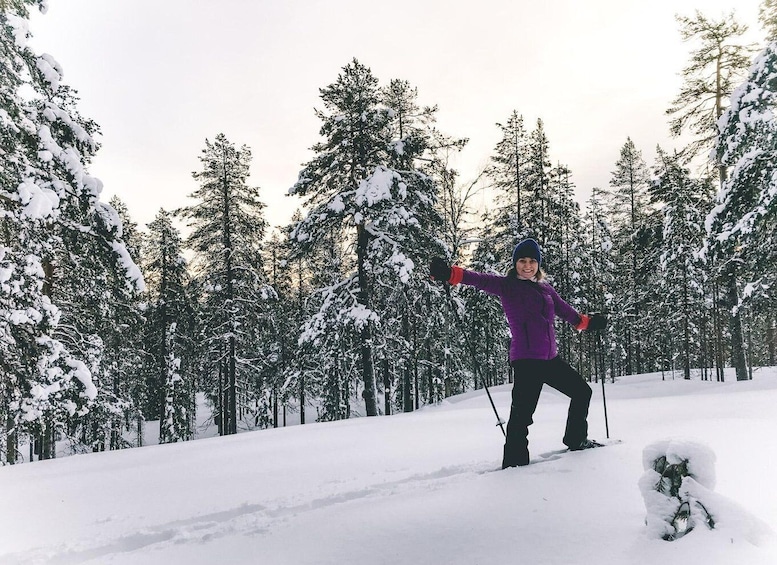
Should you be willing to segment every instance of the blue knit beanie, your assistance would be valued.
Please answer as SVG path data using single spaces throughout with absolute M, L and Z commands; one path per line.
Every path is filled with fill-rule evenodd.
M 542 260 L 542 256 L 539 245 L 534 239 L 528 238 L 522 241 L 515 246 L 512 256 L 512 266 L 514 266 L 518 259 L 526 257 L 536 259 L 538 263 L 538 267 L 541 266 Z

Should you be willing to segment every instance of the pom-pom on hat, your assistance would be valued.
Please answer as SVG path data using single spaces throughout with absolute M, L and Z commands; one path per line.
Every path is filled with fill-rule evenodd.
M 539 245 L 534 239 L 528 238 L 522 241 L 515 246 L 512 256 L 512 265 L 514 266 L 518 259 L 526 257 L 533 258 L 538 261 L 538 266 L 541 266 L 542 260 L 542 256 Z

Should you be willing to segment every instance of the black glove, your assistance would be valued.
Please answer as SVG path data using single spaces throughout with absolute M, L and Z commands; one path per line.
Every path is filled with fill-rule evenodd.
M 430 263 L 429 271 L 432 278 L 439 281 L 448 282 L 451 276 L 451 268 L 445 260 L 439 257 L 433 257 Z
M 602 314 L 598 313 L 593 313 L 588 316 L 590 317 L 587 329 L 590 330 L 602 330 L 606 328 L 608 321 L 606 316 Z

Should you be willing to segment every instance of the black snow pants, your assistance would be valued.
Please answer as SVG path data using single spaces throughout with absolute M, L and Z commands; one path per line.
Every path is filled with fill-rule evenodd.
M 587 438 L 588 427 L 587 418 L 592 391 L 577 371 L 558 356 L 550 360 L 541 360 L 531 359 L 515 360 L 511 364 L 514 369 L 514 384 L 512 394 L 512 402 L 502 465 L 503 468 L 529 464 L 528 435 L 528 428 L 533 422 L 533 415 L 536 409 L 542 387 L 547 384 L 570 398 L 570 402 L 563 443 L 569 447 L 576 447 Z

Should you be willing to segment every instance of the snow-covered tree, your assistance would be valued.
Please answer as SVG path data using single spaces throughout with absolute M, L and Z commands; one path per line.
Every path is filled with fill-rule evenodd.
M 313 147 L 316 156 L 305 166 L 290 193 L 303 197 L 307 214 L 295 227 L 291 235 L 298 255 L 312 255 L 318 248 L 335 243 L 346 251 L 340 271 L 329 273 L 339 277 L 318 292 L 319 309 L 307 323 L 302 342 L 318 344 L 329 335 L 346 330 L 359 351 L 364 400 L 368 417 L 378 414 L 375 365 L 377 328 L 384 320 L 384 306 L 392 288 L 402 292 L 415 284 L 413 275 L 416 264 L 436 252 L 442 253 L 442 244 L 430 235 L 440 226 L 440 219 L 435 207 L 436 199 L 435 188 L 421 161 L 433 148 L 431 133 L 425 123 L 433 117 L 433 112 L 415 112 L 415 91 L 401 85 L 388 92 L 382 91 L 369 68 L 354 60 L 343 69 L 336 82 L 321 90 L 324 109 L 317 111 L 324 140 Z
M 690 159 L 709 150 L 713 146 L 717 135 L 716 122 L 725 109 L 729 97 L 741 78 L 750 61 L 751 46 L 741 43 L 740 39 L 747 30 L 747 26 L 739 23 L 732 13 L 718 20 L 709 18 L 697 10 L 694 17 L 677 16 L 682 40 L 687 41 L 696 41 L 700 44 L 691 53 L 691 60 L 683 70 L 684 83 L 666 113 L 672 117 L 670 124 L 672 135 L 679 136 L 684 133 L 689 133 L 695 138 L 683 153 Z
M 734 18 L 733 13 L 719 20 L 712 20 L 697 11 L 694 18 L 677 16 L 681 27 L 681 34 L 684 40 L 699 40 L 700 46 L 692 52 L 690 64 L 683 70 L 684 84 L 667 113 L 672 116 L 671 131 L 676 136 L 688 132 L 696 138 L 683 152 L 688 160 L 713 148 L 718 134 L 717 123 L 723 112 L 734 88 L 746 70 L 750 60 L 751 46 L 740 43 L 740 38 L 748 29 Z M 747 379 L 742 322 L 735 307 L 738 301 L 738 261 L 735 256 L 731 260 L 727 257 L 718 269 L 718 275 L 725 290 L 725 302 L 731 313 L 729 321 L 732 356 L 738 379 Z M 726 180 L 727 168 L 717 155 L 713 167 L 717 169 L 721 190 Z M 712 261 L 719 259 L 713 255 Z
M 144 271 L 147 284 L 147 335 L 146 340 L 147 362 L 146 371 L 148 396 L 145 404 L 146 418 L 160 420 L 159 443 L 187 440 L 191 437 L 194 414 L 194 387 L 191 339 L 194 328 L 191 323 L 195 309 L 188 295 L 189 275 L 183 253 L 180 232 L 174 227 L 172 214 L 161 209 L 148 227 L 144 249 Z
M 581 260 L 584 238 L 582 231 L 582 217 L 580 207 L 574 196 L 575 185 L 571 180 L 572 172 L 568 167 L 560 163 L 550 171 L 550 216 L 548 238 L 545 242 L 543 262 L 547 258 L 546 268 L 550 274 L 554 287 L 573 306 L 579 306 L 581 297 L 580 281 L 587 269 Z M 560 340 L 560 351 L 569 361 L 574 361 L 574 331 L 569 324 L 561 323 L 557 330 Z
M 576 306 L 581 312 L 613 312 L 612 290 L 616 276 L 612 259 L 612 234 L 608 219 L 605 202 L 605 192 L 600 188 L 594 187 L 586 206 L 582 221 L 583 235 L 583 245 L 580 250 L 581 260 L 580 301 Z M 586 353 L 581 355 L 581 361 L 586 360 L 586 364 L 580 363 L 581 373 L 590 377 L 604 378 L 605 369 L 609 364 L 605 360 L 612 350 L 603 343 L 599 334 L 591 333 L 578 337 L 587 339 L 587 343 L 581 344 Z M 617 324 L 610 324 L 606 333 L 610 335 L 618 331 Z M 605 337 L 605 343 L 612 343 L 612 339 Z
M 527 235 L 535 237 L 542 245 L 545 241 L 549 227 L 549 202 L 550 172 L 552 168 L 552 163 L 550 157 L 550 142 L 545 131 L 542 119 L 538 119 L 535 129 L 530 133 L 528 146 L 527 183 L 529 198 L 522 212 L 524 223 L 528 226 Z
M 100 359 L 102 344 L 91 336 L 84 336 L 76 345 L 59 340 L 62 311 L 54 301 L 55 287 L 74 275 L 56 260 L 64 256 L 68 242 L 89 240 L 91 246 L 100 247 L 104 270 L 115 274 L 130 293 L 142 288 L 142 278 L 123 243 L 120 221 L 114 209 L 99 200 L 102 183 L 87 172 L 87 165 L 97 149 L 97 125 L 77 114 L 75 93 L 62 82 L 62 69 L 50 54 L 36 54 L 29 44 L 28 9 L 35 4 L 45 9 L 45 2 L 22 0 L 4 4 L 0 10 L 0 240 L 0 369 L 5 376 L 0 401 L 0 410 L 4 419 L 5 461 L 16 462 L 19 433 L 39 438 L 41 457 L 53 456 L 53 442 L 57 437 L 69 435 L 77 421 L 88 412 L 98 393 L 88 363 Z
M 657 153 L 655 180 L 650 191 L 655 202 L 661 204 L 661 213 L 663 217 L 663 241 L 660 261 L 661 275 L 659 279 L 660 301 L 665 321 L 665 330 L 672 338 L 666 340 L 666 346 L 680 358 L 685 380 L 691 378 L 691 367 L 701 366 L 700 350 L 702 314 L 704 310 L 703 295 L 705 274 L 697 253 L 704 237 L 704 219 L 710 204 L 711 182 L 707 179 L 693 179 L 677 154 L 669 155 L 659 147 Z
M 487 173 L 493 182 L 496 193 L 495 199 L 496 207 L 493 212 L 497 218 L 497 222 L 502 224 L 505 234 L 497 236 L 498 240 L 504 238 L 504 246 L 508 248 L 527 234 L 524 218 L 524 203 L 527 199 L 529 188 L 527 168 L 529 164 L 529 140 L 525 130 L 523 117 L 514 110 L 509 117 L 505 124 L 497 124 L 501 131 L 502 137 L 495 147 L 491 159 L 492 163 Z
M 765 32 L 768 41 L 774 41 L 777 37 L 777 0 L 762 0 L 759 9 L 759 20 Z
M 139 408 L 134 393 L 142 376 L 142 332 L 143 322 L 141 294 L 136 288 L 127 286 L 122 276 L 113 269 L 106 268 L 111 254 L 98 239 L 81 237 L 77 232 L 64 232 L 61 237 L 63 244 L 55 256 L 55 264 L 68 276 L 60 277 L 52 289 L 52 299 L 62 308 L 62 315 L 56 335 L 71 351 L 86 359 L 98 391 L 98 400 L 82 424 L 79 440 L 92 450 L 118 449 L 130 446 L 121 433 L 124 425 L 138 416 Z M 124 203 L 117 197 L 113 197 L 110 202 L 120 222 L 122 238 L 131 257 L 139 257 L 140 237 Z
M 239 412 L 258 406 L 267 406 L 260 398 L 264 392 L 260 376 L 266 357 L 261 348 L 261 334 L 266 331 L 267 300 L 274 297 L 274 291 L 267 285 L 262 260 L 262 242 L 267 225 L 263 215 L 264 204 L 260 201 L 258 189 L 247 184 L 251 154 L 247 145 L 237 149 L 223 134 L 218 134 L 213 142 L 207 140 L 201 156 L 202 170 L 192 174 L 201 186 L 190 196 L 198 202 L 179 211 L 193 229 L 185 244 L 196 253 L 192 263 L 194 273 L 204 294 L 200 307 L 202 319 L 201 352 L 207 352 L 211 363 L 209 393 L 221 423 L 220 430 L 226 434 L 236 433 Z
M 777 217 L 777 121 L 774 116 L 777 105 L 777 43 L 771 42 L 756 58 L 745 81 L 731 96 L 731 104 L 718 122 L 717 158 L 730 172 L 707 219 L 708 238 L 704 252 L 722 261 L 737 262 L 741 279 L 745 281 L 742 297 L 749 303 L 758 303 L 774 312 L 777 256 L 774 244 L 775 225 Z M 729 305 L 735 313 L 739 312 L 743 302 L 732 295 Z
M 645 249 L 639 244 L 645 240 L 642 236 L 650 209 L 647 192 L 650 180 L 649 171 L 641 153 L 629 137 L 622 147 L 610 181 L 609 211 L 613 227 L 614 259 L 622 282 L 617 289 L 613 289 L 617 299 L 614 315 L 618 317 L 623 331 L 622 338 L 626 355 L 625 360 L 625 371 L 629 374 L 642 372 L 642 339 L 644 332 L 641 322 L 641 305 L 648 294 L 653 292 L 640 275 L 645 256 Z

